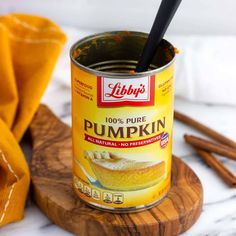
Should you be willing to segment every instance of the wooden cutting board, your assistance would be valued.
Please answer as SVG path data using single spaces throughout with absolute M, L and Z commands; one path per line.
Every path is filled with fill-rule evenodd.
M 32 138 L 33 148 L 32 163 L 31 168 L 33 196 L 35 201 L 38 206 L 47 216 L 51 220 L 59 226 L 75 234 L 82 236 L 128 236 L 132 235 L 137 236 L 168 236 L 177 235 L 189 229 L 197 220 L 202 210 L 203 194 L 202 184 L 194 172 L 182 161 L 178 157 L 173 157 L 172 180 L 172 187 L 167 197 L 156 206 L 148 210 L 136 213 L 117 214 L 100 211 L 89 207 L 77 198 L 72 188 L 72 156 L 71 129 L 60 121 L 46 106 L 41 105 L 30 127 L 30 131 Z

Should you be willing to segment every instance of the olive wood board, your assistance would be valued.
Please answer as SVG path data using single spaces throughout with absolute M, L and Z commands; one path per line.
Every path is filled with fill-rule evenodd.
M 72 188 L 72 153 L 71 128 L 62 122 L 45 106 L 41 104 L 30 126 L 30 132 L 32 139 L 32 146 L 33 150 L 31 168 L 33 198 L 38 206 L 47 217 L 56 224 L 66 230 L 81 236 L 126 236 L 130 235 L 139 236 L 168 236 L 177 235 L 189 229 L 196 221 L 199 217 L 202 209 L 203 197 L 203 191 L 201 183 L 199 179 L 193 171 L 182 161 L 173 155 L 172 174 L 172 186 L 167 196 L 157 205 L 148 210 L 135 213 L 126 213 L 118 214 L 101 211 L 89 207 L 76 196 Z

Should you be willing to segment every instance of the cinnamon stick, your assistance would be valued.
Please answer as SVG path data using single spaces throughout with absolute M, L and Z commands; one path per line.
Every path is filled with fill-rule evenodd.
M 185 141 L 193 146 L 207 151 L 216 153 L 233 160 L 236 160 L 236 150 L 232 148 L 222 144 L 212 142 L 205 139 L 201 138 L 191 135 L 184 135 Z
M 210 153 L 200 149 L 196 148 L 196 150 L 199 155 L 207 164 L 210 167 L 223 179 L 223 181 L 231 187 L 236 187 L 236 178 L 225 166 Z
M 175 119 L 184 123 L 200 131 L 208 136 L 221 143 L 229 146 L 236 149 L 236 142 L 228 138 L 220 133 L 193 119 L 177 111 L 174 112 L 174 117 Z

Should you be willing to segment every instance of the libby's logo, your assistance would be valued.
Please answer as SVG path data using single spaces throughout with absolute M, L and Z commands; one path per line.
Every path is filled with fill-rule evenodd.
M 128 95 L 132 95 L 136 98 L 141 94 L 145 93 L 145 85 L 141 83 L 139 88 L 134 88 L 132 84 L 127 87 L 126 85 L 123 85 L 119 82 L 115 84 L 109 84 L 108 86 L 111 90 L 111 92 L 105 94 L 106 97 L 110 97 L 117 98 L 117 99 L 122 98 Z
M 101 107 L 125 106 L 149 106 L 154 105 L 155 77 L 153 76 L 148 77 L 144 77 L 135 79 L 126 78 L 128 79 L 120 79 L 101 77 L 97 77 L 97 105 Z

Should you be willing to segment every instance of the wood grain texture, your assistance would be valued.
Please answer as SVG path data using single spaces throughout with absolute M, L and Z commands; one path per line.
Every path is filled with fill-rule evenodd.
M 41 105 L 30 127 L 33 144 L 33 152 L 31 168 L 33 193 L 35 201 L 39 207 L 54 223 L 67 230 L 75 234 L 82 236 L 131 236 L 129 235 L 138 236 L 167 236 L 178 235 L 191 227 L 197 220 L 202 210 L 203 192 L 200 181 L 193 171 L 177 157 L 173 157 L 172 178 L 172 187 L 166 198 L 156 206 L 148 210 L 136 213 L 131 213 L 117 214 L 100 211 L 89 207 L 78 198 L 73 191 L 72 186 L 72 155 L 71 132 L 70 127 L 64 124 L 45 106 Z

